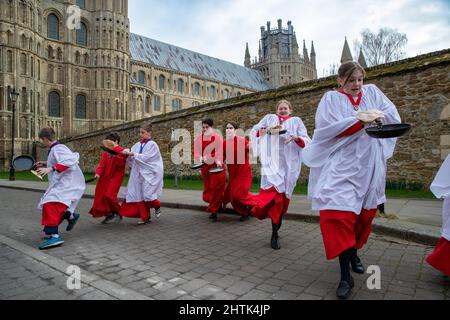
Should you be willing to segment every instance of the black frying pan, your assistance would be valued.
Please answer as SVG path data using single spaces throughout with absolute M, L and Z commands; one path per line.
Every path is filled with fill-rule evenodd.
M 36 164 L 35 159 L 31 156 L 27 155 L 23 155 L 15 158 L 14 159 L 12 165 L 16 171 L 28 171 L 36 168 L 35 165 Z
M 395 138 L 400 137 L 405 135 L 411 130 L 412 126 L 409 124 L 390 124 L 388 125 L 381 125 L 370 127 L 366 129 L 366 132 L 370 137 L 378 139 Z

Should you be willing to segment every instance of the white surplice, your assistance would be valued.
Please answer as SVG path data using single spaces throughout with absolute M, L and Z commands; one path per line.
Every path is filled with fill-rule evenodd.
M 442 233 L 442 237 L 449 241 L 450 241 L 450 154 L 442 165 L 435 178 L 430 188 L 436 197 L 440 199 L 444 199 L 443 208 L 443 218 Z
M 360 215 L 362 209 L 373 209 L 386 202 L 385 189 L 387 165 L 387 160 L 392 157 L 397 139 L 375 139 L 368 136 L 364 129 L 354 134 L 341 138 L 336 137 L 358 123 L 357 113 L 347 96 L 335 91 L 325 93 L 320 103 L 316 115 L 316 127 L 312 143 L 303 150 L 303 162 L 311 168 L 308 189 L 308 196 L 312 201 L 313 210 L 329 210 L 350 211 Z M 394 104 L 374 85 L 365 85 L 362 89 L 362 100 L 359 106 L 359 111 L 379 110 L 385 115 L 384 124 L 396 124 L 401 122 L 399 114 Z
M 80 157 L 78 153 L 74 153 L 66 146 L 62 144 L 59 144 L 52 147 L 48 156 L 47 165 L 49 168 L 59 164 L 70 168 L 61 173 L 55 172 L 50 172 L 48 175 L 49 184 L 46 192 L 39 202 L 38 209 L 42 210 L 44 204 L 52 202 L 62 203 L 68 206 L 68 210 L 73 213 L 75 210 L 85 191 L 85 178 L 78 164 Z
M 127 203 L 135 203 L 143 201 L 152 201 L 157 199 L 162 195 L 164 171 L 163 162 L 158 145 L 151 139 L 143 148 L 141 153 L 141 143 L 139 142 L 132 147 L 131 152 L 134 153 L 134 157 L 129 157 L 127 161 L 128 166 L 131 168 L 129 180 L 127 188 L 125 192 L 125 198 Z
M 264 117 L 251 131 L 251 137 L 254 153 L 259 156 L 261 163 L 261 189 L 267 190 L 273 187 L 280 193 L 285 193 L 287 198 L 291 199 L 295 187 L 301 172 L 302 160 L 302 149 L 294 142 L 285 145 L 286 139 L 293 135 L 301 138 L 307 146 L 311 141 L 306 128 L 301 119 L 297 117 L 293 117 L 286 121 L 282 124 L 283 128 L 287 130 L 287 133 L 283 135 L 271 135 L 267 134 L 262 137 L 257 138 L 257 132 L 262 128 L 270 129 L 281 124 L 278 116 L 272 114 Z

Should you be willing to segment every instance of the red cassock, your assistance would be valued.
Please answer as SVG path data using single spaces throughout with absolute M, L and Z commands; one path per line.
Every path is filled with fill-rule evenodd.
M 360 249 L 366 244 L 371 233 L 373 220 L 377 212 L 377 208 L 369 210 L 362 210 L 360 216 L 353 212 L 330 210 L 326 210 L 320 211 L 320 224 L 326 255 L 328 260 L 332 260 L 336 258 L 343 252 L 351 248 Z M 360 121 L 337 136 L 336 138 L 340 138 L 352 135 L 364 128 L 364 124 Z
M 69 207 L 63 203 L 55 202 L 44 203 L 42 210 L 42 225 L 46 227 L 58 227 L 64 219 L 66 209 Z
M 326 255 L 328 260 L 332 260 L 338 257 L 343 252 L 351 248 L 360 249 L 366 244 L 371 233 L 373 219 L 376 217 L 377 209 L 372 209 L 370 210 L 362 210 L 360 216 L 352 212 L 329 210 L 320 211 L 320 226 L 322 234 Z
M 217 168 L 216 161 L 223 163 L 223 140 L 221 136 L 215 132 L 209 137 L 205 137 L 203 134 L 195 139 L 194 146 L 194 159 L 199 160 L 202 156 L 206 159 L 206 163 L 201 169 L 201 174 L 203 181 L 203 201 L 209 204 L 207 211 L 213 214 L 217 213 L 222 203 L 223 196 L 226 186 L 226 171 L 218 174 L 212 174 L 208 171 L 212 169 Z
M 436 269 L 440 271 L 450 277 L 450 241 L 444 238 L 441 238 L 434 250 L 432 254 L 425 260 Z
M 90 211 L 90 214 L 95 218 L 107 216 L 114 212 L 118 213 L 120 209 L 120 205 L 117 197 L 125 175 L 126 158 L 123 155 L 113 156 L 106 152 L 104 152 L 100 163 L 95 173 L 101 176 L 100 177 L 97 183 L 96 188 L 94 202 L 93 206 Z
M 274 224 L 279 224 L 281 216 L 284 216 L 287 212 L 289 207 L 290 201 L 286 196 L 285 193 L 279 193 L 274 186 L 272 188 L 265 190 L 261 189 L 259 194 L 251 197 L 246 201 L 244 203 L 252 207 L 251 214 L 258 219 L 263 220 L 269 217 Z
M 140 218 L 143 222 L 150 220 L 151 216 L 150 209 L 157 209 L 161 207 L 160 201 L 156 199 L 152 201 L 146 201 L 148 202 L 143 201 L 135 203 L 128 203 L 124 200 L 120 209 L 120 216 L 130 218 Z
M 68 206 L 63 203 L 57 202 L 48 202 L 43 205 L 42 212 L 42 225 L 48 227 L 57 227 L 61 224 L 64 219 L 65 213 Z M 59 164 L 55 165 L 56 172 L 61 173 L 69 169 L 69 167 Z
M 226 159 L 229 178 L 229 181 L 223 197 L 223 205 L 225 208 L 228 203 L 231 203 L 234 209 L 241 215 L 247 215 L 247 205 L 251 199 L 250 189 L 252 182 L 252 172 L 249 160 L 249 143 L 247 139 L 236 135 L 234 138 L 225 140 L 223 145 L 224 159 Z

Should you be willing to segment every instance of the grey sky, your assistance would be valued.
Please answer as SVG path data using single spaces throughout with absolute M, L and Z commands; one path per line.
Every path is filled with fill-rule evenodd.
M 361 31 L 365 28 L 377 30 L 381 27 L 389 27 L 407 34 L 409 40 L 406 49 L 407 56 L 414 56 L 423 53 L 450 48 L 450 0 L 342 0 L 338 1 L 312 0 L 147 0 L 129 0 L 131 31 L 148 37 L 242 65 L 244 58 L 245 43 L 248 41 L 252 57 L 257 56 L 260 27 L 270 20 L 274 26 L 278 18 L 283 19 L 283 26 L 291 19 L 300 45 L 305 38 L 309 52 L 312 39 L 316 48 L 319 77 L 331 64 L 339 62 L 345 35 L 353 51 L 353 40 L 359 37 Z

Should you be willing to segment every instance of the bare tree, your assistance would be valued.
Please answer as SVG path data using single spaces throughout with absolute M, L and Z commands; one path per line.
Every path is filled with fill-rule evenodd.
M 329 65 L 328 69 L 323 69 L 323 77 L 333 76 L 337 75 L 339 66 L 338 64 L 332 64 L 330 65 Z
M 362 41 L 356 40 L 354 42 L 355 51 L 359 54 L 361 47 L 369 67 L 402 59 L 405 55 L 404 48 L 408 41 L 406 34 L 400 33 L 393 29 L 389 28 L 381 28 L 377 34 L 368 29 L 363 30 L 361 33 Z

